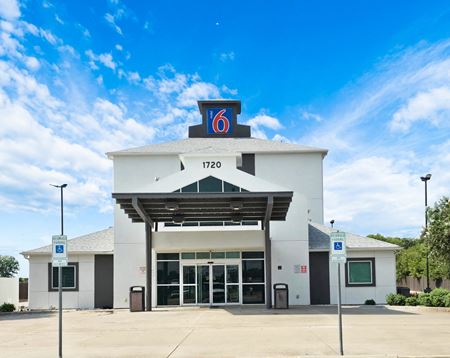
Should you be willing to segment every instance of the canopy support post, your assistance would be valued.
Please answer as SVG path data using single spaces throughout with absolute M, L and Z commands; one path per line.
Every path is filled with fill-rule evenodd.
M 266 308 L 271 309 L 272 307 L 272 286 L 271 255 L 271 251 L 270 228 L 270 220 L 272 212 L 273 206 L 273 196 L 269 196 L 267 200 L 267 204 L 266 213 L 264 221 L 265 243 L 265 259 L 266 281 Z

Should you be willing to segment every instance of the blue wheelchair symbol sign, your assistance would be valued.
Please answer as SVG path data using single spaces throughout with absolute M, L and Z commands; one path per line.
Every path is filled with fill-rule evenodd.
M 64 245 L 55 245 L 55 252 L 59 254 L 65 253 L 64 252 Z
M 334 250 L 337 251 L 342 251 L 343 249 L 343 243 L 341 242 L 334 242 Z

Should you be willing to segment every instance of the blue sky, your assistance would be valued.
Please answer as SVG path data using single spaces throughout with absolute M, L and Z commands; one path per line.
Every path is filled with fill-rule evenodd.
M 243 110 L 239 121 L 251 124 L 253 136 L 328 148 L 330 152 L 324 162 L 325 220 L 335 219 L 339 227 L 362 234 L 377 233 L 405 236 L 417 236 L 423 223 L 423 186 L 418 176 L 433 173 L 429 188 L 430 202 L 450 193 L 450 5 L 410 1 L 346 2 L 309 2 L 241 1 L 213 2 L 157 1 L 151 2 L 110 0 L 91 2 L 0 0 L 0 254 L 11 254 L 20 259 L 22 276 L 28 275 L 26 261 L 19 255 L 20 251 L 48 244 L 52 235 L 59 232 L 58 191 L 47 184 L 67 182 L 66 201 L 66 232 L 70 238 L 112 225 L 112 204 L 111 195 L 112 164 L 103 153 L 109 151 L 181 138 L 187 136 L 187 126 L 200 121 L 195 100 L 210 98 L 233 98 L 242 100 Z

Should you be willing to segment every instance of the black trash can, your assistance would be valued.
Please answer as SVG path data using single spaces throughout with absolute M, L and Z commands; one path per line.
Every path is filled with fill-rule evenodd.
M 410 288 L 408 287 L 397 287 L 397 294 L 399 294 L 403 295 L 407 297 L 410 297 Z
M 130 312 L 134 312 L 143 311 L 145 310 L 145 287 L 143 286 L 131 286 L 130 289 L 130 295 L 129 299 L 130 305 Z
M 288 309 L 289 307 L 289 296 L 288 285 L 284 283 L 277 283 L 273 285 L 274 293 L 274 308 L 277 309 Z

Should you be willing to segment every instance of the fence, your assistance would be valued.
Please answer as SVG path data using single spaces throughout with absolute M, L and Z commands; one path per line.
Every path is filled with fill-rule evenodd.
M 405 287 L 409 287 L 411 291 L 424 291 L 427 285 L 426 277 L 418 278 L 420 279 L 416 278 L 409 276 L 405 278 L 397 281 L 397 286 Z M 441 288 L 445 288 L 450 290 L 450 279 L 434 280 L 430 279 L 430 288 L 432 289 L 440 287 Z
M 18 277 L 6 278 L 0 276 L 0 306 L 4 303 L 10 303 L 14 304 L 17 309 L 19 302 L 19 281 Z
M 21 302 L 28 301 L 28 281 L 24 281 L 26 282 L 19 282 L 19 301 Z

